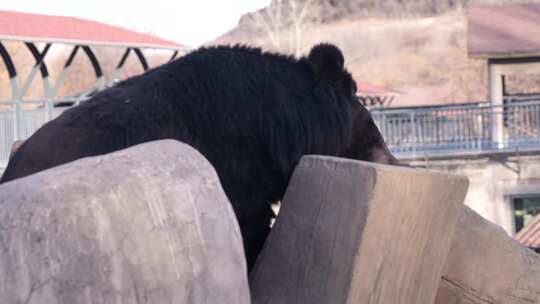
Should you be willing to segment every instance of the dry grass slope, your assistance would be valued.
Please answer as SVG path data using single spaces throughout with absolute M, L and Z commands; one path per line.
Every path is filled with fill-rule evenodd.
M 301 36 L 302 49 L 305 53 L 313 44 L 323 41 L 335 43 L 345 52 L 348 67 L 353 73 L 356 79 L 389 88 L 403 93 L 392 106 L 474 102 L 487 99 L 487 77 L 485 61 L 470 59 L 467 54 L 467 23 L 465 6 L 475 4 L 493 4 L 531 2 L 539 2 L 540 0 L 509 0 L 409 1 L 410 5 L 399 4 L 392 0 L 369 2 L 371 1 L 347 1 L 339 2 L 333 15 L 324 10 L 326 16 L 334 16 L 334 18 L 323 18 L 321 22 L 311 24 Z M 237 28 L 216 40 L 210 44 L 230 44 L 239 43 L 259 46 L 269 50 L 274 50 L 267 37 L 249 22 L 249 16 L 244 16 Z M 508 79 L 509 91 L 515 93 L 540 92 L 540 74 L 513 76 Z M 373 2 L 372 11 L 359 9 L 363 3 L 365 7 Z M 283 32 L 284 39 L 290 39 L 291 32 Z M 382 14 L 386 7 L 388 14 Z M 348 10 L 348 16 L 343 10 Z

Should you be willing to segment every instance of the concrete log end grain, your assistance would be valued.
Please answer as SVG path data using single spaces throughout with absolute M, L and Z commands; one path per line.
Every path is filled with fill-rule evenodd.
M 522 245 L 507 235 L 501 227 L 489 222 L 468 207 L 464 207 L 461 212 L 446 265 L 443 271 L 443 276 L 435 303 L 440 304 L 540 304 L 540 255 Z
M 294 173 L 282 203 L 280 214 L 250 277 L 252 303 L 278 304 L 325 303 L 339 304 L 343 303 L 418 304 L 433 304 L 459 213 L 468 185 L 468 180 L 464 177 L 408 168 L 387 166 L 323 156 L 308 156 L 303 158 Z
M 0 185 L 0 302 L 13 304 L 140 303 L 249 303 L 249 293 L 240 232 L 232 209 L 222 189 L 214 169 L 198 152 L 186 145 L 172 140 L 166 140 L 144 144 L 103 156 L 83 159 Z

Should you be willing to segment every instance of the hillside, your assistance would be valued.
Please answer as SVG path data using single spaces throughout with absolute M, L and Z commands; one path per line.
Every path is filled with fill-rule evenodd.
M 243 16 L 236 28 L 211 43 L 214 44 L 232 44 L 239 43 L 260 46 L 265 49 L 291 53 L 303 54 L 315 43 L 323 41 L 335 43 L 344 51 L 348 68 L 358 80 L 385 87 L 403 93 L 394 101 L 393 106 L 468 102 L 485 100 L 487 95 L 487 79 L 485 61 L 468 59 L 466 40 L 467 29 L 466 14 L 466 6 L 478 3 L 515 3 L 521 1 L 453 1 L 449 0 L 429 1 L 389 1 L 313 1 L 300 26 L 301 31 L 294 32 L 295 20 L 294 16 L 281 15 L 279 27 L 269 29 L 268 25 L 275 23 L 276 9 L 269 8 Z M 519 92 L 528 92 L 532 87 L 540 88 L 540 75 L 534 75 L 525 79 L 512 77 L 507 81 L 512 90 Z M 368 3 L 378 3 L 369 9 L 365 8 Z M 282 11 L 294 11 L 288 7 Z

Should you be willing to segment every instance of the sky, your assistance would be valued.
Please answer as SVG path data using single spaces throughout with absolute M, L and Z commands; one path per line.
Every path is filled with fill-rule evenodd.
M 189 46 L 194 47 L 220 36 L 235 26 L 242 14 L 264 7 L 269 4 L 270 0 L 152 0 L 148 1 L 124 0 L 19 0 L 0 0 L 0 10 L 10 10 L 33 13 L 78 17 L 107 23 L 112 25 L 116 25 L 141 32 L 148 33 Z

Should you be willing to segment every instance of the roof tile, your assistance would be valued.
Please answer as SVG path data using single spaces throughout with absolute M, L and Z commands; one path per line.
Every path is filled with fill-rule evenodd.
M 57 16 L 25 13 L 10 11 L 0 10 L 0 39 L 6 39 L 30 41 L 41 41 L 95 45 L 118 45 L 132 47 L 145 47 L 175 49 L 184 49 L 188 47 L 177 43 L 149 35 L 135 32 L 120 27 L 74 17 Z
M 528 4 L 500 5 L 494 5 L 474 6 L 469 9 L 468 14 L 468 52 L 472 57 L 487 58 L 514 57 L 537 56 L 540 54 L 540 3 L 530 3 Z

